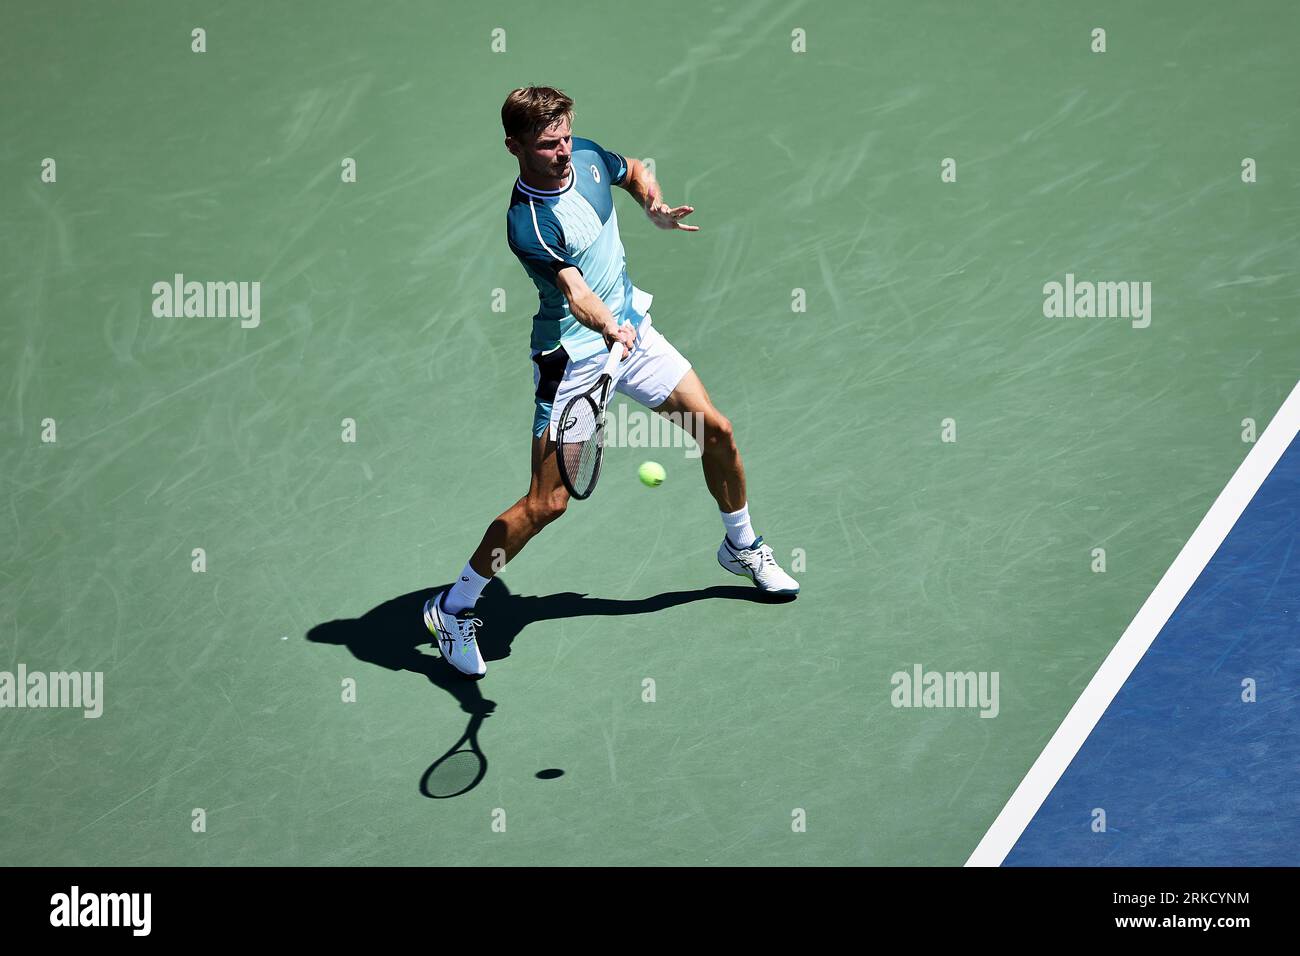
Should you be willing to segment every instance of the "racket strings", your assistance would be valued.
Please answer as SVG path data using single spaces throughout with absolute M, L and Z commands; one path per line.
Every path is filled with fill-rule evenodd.
M 596 479 L 600 462 L 603 437 L 603 422 L 597 405 L 589 400 L 576 402 L 565 421 L 558 451 L 561 456 L 565 472 L 572 484 L 574 493 L 583 496 L 589 492 Z

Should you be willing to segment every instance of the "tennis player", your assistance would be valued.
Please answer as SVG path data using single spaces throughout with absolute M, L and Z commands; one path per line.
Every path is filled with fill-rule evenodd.
M 658 413 L 691 413 L 678 421 L 703 421 L 702 465 L 706 484 L 720 510 L 725 535 L 716 556 L 724 569 L 751 579 L 760 590 L 773 594 L 797 595 L 800 585 L 778 565 L 769 546 L 752 529 L 747 501 L 744 469 L 729 420 L 714 406 L 701 380 L 678 350 L 651 324 L 650 295 L 633 286 L 628 276 L 613 195 L 615 185 L 632 194 L 658 228 L 691 233 L 699 229 L 682 221 L 694 207 L 671 207 L 662 200 L 658 184 L 643 164 L 571 134 L 574 100 L 552 87 L 531 87 L 512 90 L 501 109 L 506 146 L 520 166 L 506 217 L 508 244 L 537 288 L 541 305 L 532 322 L 531 346 L 535 392 L 529 492 L 493 521 L 454 585 L 431 598 L 424 606 L 424 620 L 446 660 L 463 673 L 481 676 L 487 669 L 477 644 L 474 606 L 490 578 L 540 531 L 563 514 L 570 498 L 558 471 L 555 440 L 558 416 L 570 398 L 595 384 L 610 349 L 620 342 L 624 353 L 617 390 Z

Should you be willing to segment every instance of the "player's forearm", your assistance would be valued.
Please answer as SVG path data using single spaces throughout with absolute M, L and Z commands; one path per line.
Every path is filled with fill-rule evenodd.
M 571 312 L 577 321 L 588 328 L 603 335 L 613 331 L 618 325 L 612 314 L 601 298 L 593 291 L 588 290 L 573 297 L 569 302 Z
M 660 197 L 661 191 L 658 183 L 653 174 L 638 160 L 632 159 L 629 164 L 629 171 L 624 185 L 627 191 L 638 200 L 643 209 L 652 201 Z

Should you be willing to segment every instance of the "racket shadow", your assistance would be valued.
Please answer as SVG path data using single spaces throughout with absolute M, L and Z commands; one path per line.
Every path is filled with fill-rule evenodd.
M 304 637 L 311 643 L 345 646 L 357 660 L 393 671 L 407 671 L 421 675 L 454 698 L 470 719 L 458 742 L 431 765 L 421 777 L 419 789 L 427 797 L 443 799 L 469 793 L 485 778 L 488 762 L 479 745 L 478 734 L 484 719 L 496 710 L 497 704 L 483 696 L 479 682 L 456 671 L 431 649 L 432 638 L 422 622 L 424 601 L 449 584 L 399 595 L 354 618 L 326 621 L 311 628 Z M 739 600 L 768 604 L 773 600 L 750 586 L 718 586 L 664 593 L 641 599 L 594 598 L 576 591 L 534 596 L 512 594 L 499 576 L 487 585 L 475 611 L 485 624 L 479 631 L 479 646 L 486 662 L 509 657 L 514 640 L 531 624 L 541 621 L 588 616 L 619 616 L 648 613 L 703 600 Z
M 420 792 L 427 797 L 434 799 L 447 799 L 463 795 L 476 787 L 486 775 L 488 762 L 478 743 L 478 732 L 486 713 L 472 715 L 463 735 L 449 751 L 435 761 L 425 772 L 420 781 Z

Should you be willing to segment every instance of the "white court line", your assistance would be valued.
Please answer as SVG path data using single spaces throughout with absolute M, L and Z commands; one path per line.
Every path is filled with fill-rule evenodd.
M 1300 383 L 1296 385 L 1116 644 L 968 859 L 965 866 L 1000 866 L 1120 689 L 1247 506 L 1300 429 Z

